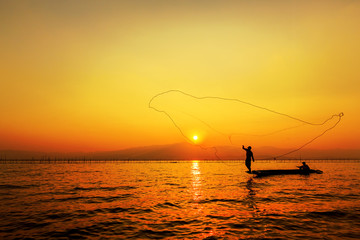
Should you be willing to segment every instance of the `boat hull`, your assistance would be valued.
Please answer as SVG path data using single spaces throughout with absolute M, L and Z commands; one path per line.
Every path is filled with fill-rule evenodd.
M 298 175 L 296 174 L 303 175 L 308 175 L 312 173 L 322 174 L 323 172 L 320 170 L 316 170 L 312 169 L 308 171 L 306 171 L 298 169 L 282 169 L 278 170 L 255 170 L 250 173 L 257 175 L 255 176 L 259 177 L 277 175 Z

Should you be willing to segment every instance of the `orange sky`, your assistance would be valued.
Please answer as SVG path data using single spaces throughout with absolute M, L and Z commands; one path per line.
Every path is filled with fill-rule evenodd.
M 179 89 L 197 96 L 217 96 L 239 99 L 313 122 L 321 122 L 334 114 L 345 112 L 341 124 L 308 147 L 315 148 L 360 148 L 359 108 L 360 98 L 360 74 L 359 67 L 360 45 L 360 3 L 355 1 L 165 1 L 1 1 L 0 6 L 0 110 L 0 150 L 8 149 L 46 151 L 80 151 L 113 150 L 136 146 L 180 142 L 185 140 L 166 116 L 148 108 L 148 102 L 157 93 L 171 89 Z M 179 99 L 172 102 L 164 102 L 174 111 L 195 115 L 209 123 L 214 123 L 219 131 L 239 131 L 239 119 L 249 133 L 273 131 L 274 125 L 284 126 L 290 123 L 275 119 L 270 123 L 251 112 L 247 112 L 239 106 L 217 102 L 210 106 L 204 107 L 191 103 L 178 106 L 184 99 Z M 286 134 L 283 139 L 255 142 L 251 144 L 282 146 L 287 137 L 291 137 L 294 145 L 299 145 L 315 133 L 306 131 Z M 198 134 L 201 141 L 218 139 L 198 124 L 177 118 L 184 125 L 189 136 Z M 237 139 L 237 144 L 249 144 L 243 139 Z

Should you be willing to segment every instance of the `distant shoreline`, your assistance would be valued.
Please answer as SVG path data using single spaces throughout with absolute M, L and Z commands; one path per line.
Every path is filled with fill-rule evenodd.
M 175 163 L 182 162 L 189 162 L 193 161 L 208 162 L 223 162 L 221 161 L 228 162 L 244 162 L 244 159 L 0 159 L 0 164 L 23 163 L 34 163 L 45 164 L 50 163 L 48 164 L 55 163 L 112 163 L 116 162 L 123 163 L 134 163 L 155 162 Z M 360 162 L 360 159 L 347 159 L 342 159 L 266 159 L 256 160 L 256 162 L 272 162 L 276 163 L 295 162 L 307 161 L 308 162 Z
M 176 143 L 172 144 L 147 146 L 110 151 L 82 152 L 43 152 L 12 150 L 0 150 L 0 161 L 40 161 L 44 162 L 49 161 L 85 161 L 154 161 L 186 161 L 196 159 L 200 160 L 213 161 L 219 160 L 224 161 L 243 161 L 245 154 L 243 150 L 238 147 L 232 146 L 217 146 L 214 148 L 204 149 L 189 143 Z M 271 147 L 266 147 L 256 146 L 253 150 L 255 161 L 263 160 L 267 161 L 276 159 L 277 160 L 333 160 L 337 161 L 342 160 L 355 160 L 360 159 L 360 149 L 303 149 L 299 151 L 293 152 L 289 149 L 282 149 Z

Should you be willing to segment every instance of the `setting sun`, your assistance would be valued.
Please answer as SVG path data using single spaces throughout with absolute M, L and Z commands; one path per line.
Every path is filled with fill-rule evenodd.
M 197 141 L 198 140 L 198 136 L 196 135 L 194 135 L 193 138 L 194 141 Z

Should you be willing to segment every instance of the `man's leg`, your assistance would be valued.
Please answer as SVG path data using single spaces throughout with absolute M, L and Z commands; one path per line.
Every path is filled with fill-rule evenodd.
M 247 161 L 246 159 L 246 166 L 248 169 L 250 173 L 251 171 L 251 161 Z

